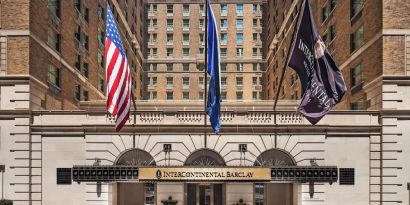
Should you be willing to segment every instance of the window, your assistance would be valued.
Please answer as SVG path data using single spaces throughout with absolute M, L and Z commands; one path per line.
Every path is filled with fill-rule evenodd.
M 252 98 L 253 100 L 257 100 L 258 99 L 257 94 L 259 93 L 255 92 L 252 92 Z
M 204 54 L 204 48 L 199 48 L 199 54 Z
M 75 100 L 80 101 L 81 99 L 81 87 L 78 83 L 76 86 L 75 84 L 74 94 L 74 98 Z
M 363 46 L 364 42 L 364 35 L 363 26 L 362 26 L 356 30 L 352 35 L 351 33 L 351 52 L 353 52 L 355 51 L 362 46 Z
M 151 100 L 156 100 L 157 98 L 157 93 L 158 92 L 154 91 L 150 93 L 150 96 Z
M 190 53 L 189 52 L 189 48 L 183 48 L 183 57 L 189 57 Z
M 258 5 L 257 4 L 253 4 L 253 13 L 256 13 L 258 9 Z
M 199 77 L 198 82 L 199 85 L 204 85 L 204 77 Z
M 74 0 L 74 4 L 75 8 L 79 11 L 81 11 L 81 0 Z
M 173 5 L 169 5 L 168 3 L 167 8 L 167 14 L 173 14 Z
M 221 95 L 222 100 L 226 100 L 227 98 L 227 92 L 222 92 Z
M 243 29 L 243 19 L 237 19 L 236 22 L 237 29 Z
M 243 64 L 241 63 L 237 63 L 239 64 L 236 64 L 237 71 L 239 72 L 243 72 L 244 70 Z
M 152 48 L 151 47 L 150 52 L 151 57 L 156 57 L 157 55 L 157 48 Z
M 236 99 L 239 100 L 243 100 L 243 93 L 241 92 L 236 92 Z
M 335 1 L 337 0 L 330 0 L 330 11 L 334 11 L 333 10 L 335 7 L 337 2 Z
M 167 100 L 173 100 L 173 93 L 174 92 L 170 91 L 166 93 L 167 96 Z
M 98 27 L 98 32 L 97 37 L 99 46 L 104 46 L 105 37 L 105 33 L 99 28 Z
M 89 39 L 88 35 L 84 34 L 81 35 L 82 41 L 81 40 L 82 44 L 87 51 L 89 50 Z
M 189 86 L 189 77 L 183 77 L 183 84 L 184 88 L 185 86 Z
M 173 86 L 173 78 L 172 77 L 168 77 L 166 78 L 167 82 L 167 86 Z
M 363 66 L 361 63 L 355 67 L 351 69 L 351 85 L 352 89 L 356 88 L 357 86 L 361 86 L 364 80 L 363 70 Z
M 252 77 L 252 83 L 254 86 L 258 84 L 258 80 L 257 77 Z
M 237 15 L 243 15 L 243 4 L 238 4 L 237 3 L 236 8 Z
M 157 77 L 152 77 L 151 85 L 156 86 L 157 84 Z
M 48 82 L 55 86 L 60 87 L 60 69 L 58 68 L 53 64 L 49 62 L 48 67 L 48 74 L 47 78 Z
M 156 72 L 157 70 L 157 64 L 151 64 L 151 71 L 152 71 Z
M 222 86 L 226 86 L 227 84 L 227 77 L 221 77 L 221 84 Z
M 329 11 L 327 6 L 323 7 L 321 10 L 322 15 L 321 18 L 322 23 L 323 22 L 327 19 L 329 15 Z
M 200 13 L 204 13 L 204 6 L 205 5 L 201 4 L 200 3 L 199 8 Z
M 201 43 L 203 44 L 204 42 L 204 34 L 200 33 L 202 34 L 199 34 L 200 42 Z
M 189 14 L 190 11 L 189 6 L 190 5 L 185 5 L 184 3 L 183 8 L 183 13 L 185 14 Z
M 204 19 L 200 19 L 199 22 L 199 28 L 204 28 Z
M 183 66 L 183 71 L 185 72 L 189 72 L 189 64 L 182 64 Z
M 49 25 L 48 30 L 48 45 L 54 49 L 55 50 L 59 52 L 60 52 L 60 34 L 51 27 Z
M 257 33 L 253 33 L 253 41 L 255 44 L 258 40 L 258 34 Z
M 243 33 L 237 33 L 236 38 L 237 44 L 243 44 Z
M 227 4 L 222 4 L 220 5 L 221 9 L 221 13 L 222 15 L 226 15 L 227 13 Z
M 167 43 L 172 44 L 173 42 L 173 34 L 167 34 Z
M 227 42 L 227 34 L 226 33 L 222 33 L 221 36 L 221 43 L 226 44 Z
M 199 71 L 204 71 L 205 65 L 202 63 L 197 65 L 199 66 L 197 67 Z
M 237 51 L 237 57 L 243 57 L 243 48 L 238 48 L 236 49 Z
M 204 99 L 204 92 L 199 92 L 199 99 L 202 100 Z
M 84 19 L 88 24 L 89 20 L 89 8 L 85 7 L 84 10 Z
M 226 57 L 227 55 L 227 48 L 220 48 L 221 53 L 221 57 Z
M 71 175 L 72 169 L 70 168 L 57 168 L 56 172 L 57 176 L 57 185 L 70 185 L 72 184 L 72 180 Z
M 150 37 L 150 42 L 152 43 L 156 43 L 157 41 L 157 34 L 155 33 L 153 34 L 151 34 Z
M 331 42 L 335 39 L 336 35 L 336 25 L 334 24 L 330 26 L 330 42 Z
M 239 86 L 243 86 L 243 77 L 236 77 L 236 85 Z
M 172 72 L 173 70 L 173 64 L 166 64 L 167 70 L 167 72 Z
M 56 17 L 60 18 L 60 0 L 48 0 L 48 6 L 47 6 L 50 12 L 52 12 Z
M 183 100 L 189 100 L 189 92 L 183 92 Z
M 157 19 L 152 19 L 152 27 L 156 28 L 157 26 Z
M 189 43 L 189 34 L 183 34 L 183 43 Z
M 257 48 L 253 48 L 253 55 L 254 57 L 258 55 L 258 51 Z
M 351 0 L 351 17 L 353 17 L 357 15 L 362 9 L 364 4 L 364 1 L 362 0 Z
M 264 184 L 262 183 L 255 183 L 254 185 L 255 201 L 255 205 L 263 205 L 265 204 L 264 195 L 265 190 L 264 188 Z
M 89 101 L 89 92 L 85 90 L 83 92 L 83 101 Z
M 258 20 L 257 19 L 253 19 L 253 27 L 258 27 Z
M 83 77 L 84 75 L 87 79 L 89 76 L 89 64 L 87 62 L 83 62 L 83 66 L 82 71 Z
M 226 72 L 227 70 L 227 65 L 228 64 L 224 63 L 219 64 L 221 65 L 221 70 L 222 72 Z
M 104 92 L 104 79 L 100 77 L 99 76 L 98 83 L 98 89 L 100 92 Z
M 167 48 L 167 57 L 173 57 L 173 48 Z
M 185 29 L 189 29 L 190 25 L 190 23 L 189 19 L 183 19 L 183 28 Z
M 75 57 L 75 67 L 77 70 L 81 70 L 81 57 L 78 53 Z
M 152 11 L 154 14 L 157 13 L 157 5 L 155 4 L 150 5 L 152 6 Z
M 365 100 L 363 97 L 357 100 L 352 102 L 351 105 L 351 110 L 364 110 L 368 109 L 366 107 Z
M 221 28 L 227 28 L 228 24 L 228 23 L 227 19 L 221 19 Z
M 253 71 L 258 71 L 258 67 L 259 67 L 257 63 L 254 63 L 253 66 Z
M 173 19 L 167 19 L 167 29 L 173 29 Z

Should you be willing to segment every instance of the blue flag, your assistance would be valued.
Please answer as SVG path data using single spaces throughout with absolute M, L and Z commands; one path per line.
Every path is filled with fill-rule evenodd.
M 208 2 L 208 26 L 207 30 L 208 34 L 207 41 L 208 54 L 207 71 L 210 76 L 209 88 L 207 104 L 207 113 L 209 116 L 212 128 L 215 133 L 219 133 L 221 125 L 220 120 L 221 91 L 220 76 L 220 57 L 219 36 L 216 22 L 214 14 L 211 6 Z
M 331 56 L 316 27 L 315 21 L 309 4 L 307 0 L 305 0 L 301 12 L 301 17 L 296 28 L 294 45 L 291 51 L 289 65 L 291 67 L 297 72 L 302 84 L 302 91 L 303 95 L 301 101 L 298 111 L 302 114 L 313 124 L 318 123 L 336 104 L 340 102 L 346 91 L 346 85 L 343 76 Z

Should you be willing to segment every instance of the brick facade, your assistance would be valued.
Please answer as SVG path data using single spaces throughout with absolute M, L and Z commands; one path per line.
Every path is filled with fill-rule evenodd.
M 46 92 L 39 103 L 37 98 L 33 99 L 33 109 L 79 109 L 79 100 L 100 100 L 105 98 L 105 90 L 99 92 L 98 87 L 100 79 L 105 80 L 105 68 L 99 64 L 98 53 L 102 56 L 104 52 L 104 36 L 101 44 L 98 40 L 98 34 L 105 31 L 105 20 L 106 2 L 102 0 L 94 1 L 81 1 L 80 6 L 76 7 L 73 1 L 64 1 L 60 0 L 59 13 L 54 13 L 48 6 L 48 1 L 38 0 L 27 0 L 9 1 L 0 2 L 1 16 L 0 24 L 2 41 L 6 42 L 6 58 L 1 60 L 6 66 L 4 75 L 28 75 L 38 80 L 37 82 L 50 87 L 40 92 Z M 145 91 L 143 87 L 143 52 L 145 51 L 143 22 L 145 21 L 144 5 L 140 0 L 126 5 L 126 2 L 113 0 L 110 4 L 114 13 L 117 18 L 128 57 L 128 61 L 134 77 L 137 99 L 141 99 Z M 49 63 L 60 70 L 60 77 L 59 86 L 50 85 L 47 78 Z M 60 36 L 59 48 L 53 48 L 49 33 L 51 30 Z M 76 84 L 81 87 L 81 96 L 78 101 L 74 96 Z M 80 43 L 76 38 L 77 25 L 80 26 Z M 77 55 L 81 56 L 80 65 L 76 66 Z M 99 8 L 103 8 L 102 20 L 99 16 Z M 39 85 L 33 86 L 34 91 Z M 86 46 L 88 37 L 88 50 Z M 86 70 L 88 65 L 88 77 Z

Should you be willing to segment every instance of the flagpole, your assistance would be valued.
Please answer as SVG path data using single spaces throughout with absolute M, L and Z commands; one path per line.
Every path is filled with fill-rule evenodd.
M 205 0 L 205 33 L 204 38 L 205 44 L 204 55 L 204 73 L 205 79 L 204 77 L 205 82 L 204 87 L 204 97 L 203 95 L 204 101 L 204 147 L 207 148 L 207 131 L 206 133 L 207 125 L 207 98 L 208 100 L 207 91 L 207 84 L 208 75 L 207 71 L 208 59 L 208 17 L 208 0 Z
M 277 124 L 276 109 L 279 97 L 280 91 L 282 90 L 282 86 L 284 79 L 287 67 L 288 67 L 288 65 L 290 57 L 290 51 L 293 47 L 295 43 L 295 39 L 298 28 L 299 23 L 301 19 L 300 18 L 303 8 L 303 6 L 306 2 L 306 0 L 303 0 L 300 6 L 299 12 L 297 17 L 297 21 L 294 28 L 291 41 L 289 45 L 289 47 L 287 51 L 287 54 L 285 63 L 283 64 L 282 71 L 279 83 L 279 86 L 276 95 L 273 108 L 274 114 L 274 122 L 275 126 Z
M 133 114 L 133 148 L 135 148 L 135 134 L 136 118 L 136 112 L 137 108 L 136 103 L 134 92 L 135 89 L 133 85 L 132 86 L 131 93 L 132 97 L 132 101 L 134 109 Z

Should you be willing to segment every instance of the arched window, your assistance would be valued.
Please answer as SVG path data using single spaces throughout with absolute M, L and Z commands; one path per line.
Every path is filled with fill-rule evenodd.
M 184 165 L 189 166 L 225 166 L 226 164 L 223 158 L 220 154 L 213 150 L 209 149 L 199 149 L 190 154 L 186 160 L 184 164 Z
M 153 166 L 157 165 L 153 157 L 147 152 L 143 150 L 134 148 L 135 149 L 129 149 L 121 153 L 117 158 L 114 163 L 114 165 L 124 165 L 143 166 Z
M 256 159 L 254 163 L 254 166 L 295 166 L 296 162 L 293 157 L 290 153 L 284 150 L 278 149 L 270 149 L 261 153 Z

